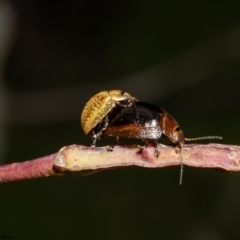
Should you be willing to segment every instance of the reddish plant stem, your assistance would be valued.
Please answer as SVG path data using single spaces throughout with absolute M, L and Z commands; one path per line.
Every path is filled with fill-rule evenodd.
M 53 154 L 51 155 L 42 157 L 32 160 L 27 161 L 8 164 L 0 166 L 0 183 L 5 182 L 14 181 L 44 177 L 50 176 L 56 174 L 53 170 L 53 162 L 56 155 L 57 154 Z
M 58 174 L 58 173 L 78 171 L 81 172 L 101 170 L 113 167 L 136 166 L 152 168 L 180 165 L 182 157 L 183 160 L 183 164 L 189 166 L 205 168 L 219 168 L 228 171 L 240 171 L 240 147 L 232 145 L 214 144 L 203 145 L 197 144 L 185 144 L 181 153 L 176 153 L 175 148 L 170 146 L 161 145 L 159 144 L 160 155 L 158 158 L 154 157 L 154 151 L 153 147 L 147 147 L 143 149 L 140 149 L 136 146 L 116 146 L 112 152 L 108 152 L 105 147 L 92 148 L 84 146 L 74 145 L 63 147 L 58 153 L 28 161 L 4 165 L 0 166 L 0 183 L 11 181 L 15 181 L 49 176 Z

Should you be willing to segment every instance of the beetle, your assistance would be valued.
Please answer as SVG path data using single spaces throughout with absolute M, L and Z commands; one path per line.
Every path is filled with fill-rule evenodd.
M 80 117 L 80 121 L 85 134 L 93 138 L 92 146 L 93 148 L 96 144 L 97 139 L 101 138 L 103 130 L 107 129 L 108 123 L 108 116 L 114 108 L 118 107 L 125 108 L 130 107 L 134 102 L 139 101 L 128 93 L 120 90 L 111 90 L 109 91 L 102 91 L 96 94 L 88 101 L 83 109 L 82 113 Z
M 106 91 L 98 93 L 89 100 L 86 105 L 81 116 L 81 122 L 85 134 L 90 135 L 93 139 L 92 147 L 95 147 L 96 140 L 104 137 L 111 136 L 116 137 L 116 144 L 120 144 L 120 138 L 134 138 L 143 140 L 147 144 L 148 140 L 154 140 L 154 154 L 157 158 L 159 155 L 158 144 L 158 140 L 163 136 L 167 137 L 170 141 L 176 145 L 176 148 L 180 154 L 185 140 L 186 141 L 190 141 L 204 139 L 222 139 L 222 137 L 216 136 L 209 136 L 194 138 L 185 138 L 182 130 L 176 120 L 165 110 L 150 103 L 138 101 L 136 98 L 125 92 L 118 90 L 114 90 L 110 91 Z M 183 160 L 181 156 L 180 184 L 182 183 L 183 165 Z M 108 148 L 108 150 L 113 150 L 114 145 Z
M 165 110 L 150 103 L 138 101 L 134 103 L 130 106 L 126 108 L 119 107 L 114 109 L 108 117 L 108 126 L 102 132 L 102 137 L 108 136 L 112 136 L 116 137 L 118 144 L 121 137 L 122 138 L 131 138 L 142 139 L 146 144 L 148 140 L 154 140 L 154 152 L 156 157 L 158 157 L 159 153 L 157 146 L 158 144 L 158 140 L 162 136 L 166 137 L 173 143 L 181 150 L 185 141 L 190 141 L 204 139 L 222 139 L 222 137 L 216 136 L 207 136 L 195 138 L 185 138 L 182 130 L 176 120 Z
M 142 139 L 146 144 L 148 140 L 154 140 L 154 153 L 157 158 L 159 154 L 157 144 L 158 146 L 158 140 L 163 136 L 167 137 L 170 141 L 174 143 L 177 147 L 182 148 L 184 141 L 184 134 L 176 120 L 165 110 L 146 102 L 142 102 L 138 101 L 133 104 L 127 108 L 116 108 L 108 117 L 108 126 L 102 132 L 102 137 L 107 136 L 114 136 L 117 140 L 118 145 L 120 138 L 131 138 Z
M 167 111 L 162 108 L 157 107 L 151 104 L 146 102 L 141 102 L 139 101 L 134 103 L 130 106 L 126 108 L 115 108 L 113 112 L 108 116 L 108 126 L 102 132 L 102 137 L 107 136 L 112 136 L 116 137 L 117 143 L 118 145 L 121 138 L 133 138 L 142 139 L 146 145 L 148 140 L 154 140 L 154 153 L 155 157 L 159 156 L 158 144 L 158 140 L 163 136 L 167 137 L 170 141 L 176 145 L 176 151 L 180 153 L 181 158 L 180 179 L 180 185 L 182 184 L 183 166 L 183 159 L 181 153 L 182 148 L 185 141 L 190 141 L 204 139 L 222 139 L 222 137 L 216 136 L 209 136 L 194 138 L 185 138 L 182 130 L 177 122 Z M 109 150 L 113 150 L 113 146 L 108 148 Z

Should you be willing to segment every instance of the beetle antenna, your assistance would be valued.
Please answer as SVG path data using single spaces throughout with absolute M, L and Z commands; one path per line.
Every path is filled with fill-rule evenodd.
M 183 157 L 181 153 L 180 152 L 181 159 L 180 166 L 181 164 L 180 169 L 180 174 L 179 185 L 182 185 L 183 175 L 183 167 L 184 169 L 183 162 Z
M 217 139 L 221 140 L 223 139 L 222 136 L 202 136 L 204 137 L 190 138 L 184 138 L 185 141 L 193 141 L 198 140 L 213 139 Z M 179 185 L 182 185 L 183 177 L 183 172 L 184 168 L 183 163 L 183 157 L 181 153 L 182 148 L 180 148 L 180 154 L 181 158 L 180 165 L 180 174 Z
M 183 167 L 184 169 L 183 162 L 183 157 L 182 153 L 183 149 L 182 143 L 179 143 L 179 146 L 175 149 L 177 154 L 178 152 L 180 156 L 180 174 L 179 185 L 182 185 L 183 177 Z
M 220 136 L 202 136 L 204 137 L 190 138 L 184 138 L 185 141 L 193 141 L 198 140 L 213 139 L 217 139 L 221 140 L 224 139 Z

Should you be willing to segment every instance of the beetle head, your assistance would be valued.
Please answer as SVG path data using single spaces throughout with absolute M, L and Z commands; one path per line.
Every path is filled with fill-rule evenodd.
M 181 149 L 184 142 L 184 134 L 180 127 L 176 121 L 170 114 L 166 113 L 165 113 L 162 120 L 162 126 L 163 134 L 171 141 L 176 144 L 177 144 Z
M 111 90 L 108 92 L 110 97 L 114 100 L 115 103 L 121 105 L 122 102 L 126 103 L 126 106 L 130 106 L 133 102 L 137 101 L 137 99 L 129 94 L 129 93 L 119 90 Z

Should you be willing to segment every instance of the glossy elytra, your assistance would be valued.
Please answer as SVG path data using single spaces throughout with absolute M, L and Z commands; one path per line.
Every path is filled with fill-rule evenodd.
M 109 91 L 102 91 L 94 95 L 86 104 L 82 112 L 80 121 L 85 134 L 91 136 L 93 139 L 92 146 L 95 146 L 97 139 L 101 138 L 102 134 L 102 131 L 106 129 L 108 125 L 108 116 L 114 108 L 118 106 L 122 108 L 129 107 L 138 100 L 132 96 L 128 93 L 120 90 L 111 90 Z
M 142 139 L 145 143 L 149 140 L 153 140 L 155 149 L 155 156 L 159 156 L 158 146 L 157 148 L 158 140 L 162 135 L 166 137 L 177 146 L 181 149 L 184 142 L 184 135 L 177 122 L 172 116 L 163 109 L 155 106 L 149 103 L 143 102 L 136 102 L 127 108 L 117 108 L 108 116 L 109 120 L 107 128 L 102 132 L 102 136 L 112 136 L 116 137 L 118 143 L 120 138 L 131 138 Z

